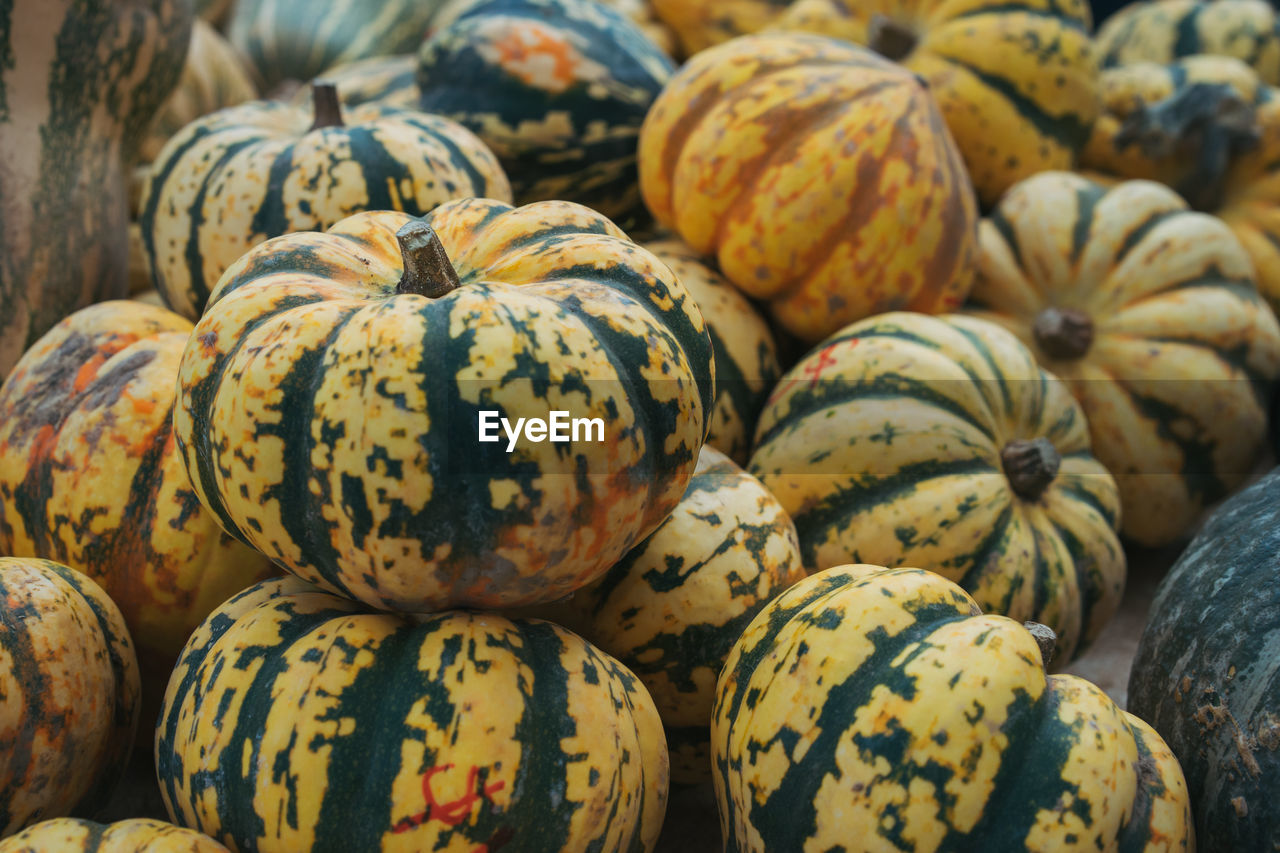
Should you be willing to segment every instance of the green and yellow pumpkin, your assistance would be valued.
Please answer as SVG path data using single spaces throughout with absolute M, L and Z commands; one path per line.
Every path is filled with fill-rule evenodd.
M 660 718 L 643 685 L 618 662 L 560 626 L 537 620 L 510 620 L 493 613 L 451 611 L 415 617 L 371 612 L 292 577 L 262 583 L 225 603 L 193 634 L 172 676 L 155 736 L 157 776 L 166 807 L 175 823 L 199 830 L 238 850 L 291 853 L 302 850 L 393 851 L 522 849 L 544 851 L 653 851 L 665 814 L 670 769 Z
M 1194 851 L 1195 841 L 1185 778 L 1169 747 L 1144 721 L 1120 709 L 1100 688 L 1076 676 L 1045 674 L 1053 648 L 1052 632 L 983 611 L 961 588 L 930 571 L 847 564 L 802 579 L 761 611 L 738 641 L 720 677 L 712 733 L 716 796 L 727 851 L 825 850 L 998 851 Z
M 417 105 L 420 93 L 417 87 L 417 54 L 398 54 L 364 59 L 338 65 L 325 71 L 320 79 L 336 88 L 342 105 L 348 107 L 370 104 L 408 109 L 414 109 Z M 296 105 L 309 107 L 311 103 L 311 87 L 301 87 L 293 98 Z
M 287 235 L 250 250 L 225 274 L 190 339 L 181 369 L 174 431 L 195 490 L 223 527 L 299 576 L 376 607 L 416 612 L 454 606 L 515 607 L 561 598 L 594 579 L 658 526 L 678 503 L 694 470 L 714 398 L 711 344 L 697 306 L 668 268 L 598 213 L 569 202 L 545 202 L 517 208 L 493 200 L 471 199 L 444 204 L 420 220 L 395 212 L 360 213 L 324 232 Z M 509 440 L 499 417 L 519 432 L 521 419 L 542 419 L 543 432 Z M 565 442 L 550 439 L 549 418 L 562 411 Z
M 920 78 L 860 47 L 826 38 L 791 34 L 743 37 L 698 54 L 681 68 L 653 105 L 640 138 L 640 178 L 645 200 L 658 222 L 673 229 L 695 252 L 715 256 L 722 273 L 747 295 L 764 301 L 783 327 L 811 344 L 859 318 L 899 308 L 933 313 L 958 308 L 970 287 L 976 255 L 977 211 L 970 182 L 953 141 Z
M 678 31 L 689 49 L 700 49 L 739 35 L 761 31 L 799 31 L 845 39 L 865 46 L 915 72 L 926 82 L 958 146 L 983 205 L 993 204 L 1004 190 L 1018 180 L 1044 170 L 1071 168 L 1098 112 L 1097 68 L 1090 44 L 1091 14 L 1087 0 L 1032 0 L 1011 4 L 997 0 L 929 0 L 908 3 L 892 0 L 654 0 L 660 15 Z
M 716 366 L 716 398 L 706 442 L 741 464 L 745 464 L 757 418 L 766 398 L 781 374 L 773 333 L 757 308 L 714 269 L 707 258 L 700 256 L 680 240 L 668 238 L 644 243 L 645 247 L 670 267 L 698 305 L 706 323 L 712 343 Z
M 1126 536 L 1144 545 L 1167 544 L 1187 535 L 1201 510 L 1239 485 L 1252 469 L 1264 445 L 1269 386 L 1280 374 L 1280 324 L 1256 290 L 1251 260 L 1229 228 L 1217 218 L 1191 211 L 1172 190 L 1151 181 L 1126 181 L 1110 189 L 1071 173 L 1044 173 L 1015 186 L 982 226 L 980 271 L 973 295 L 976 316 L 1004 325 L 1032 349 L 1045 368 L 1066 381 L 1085 410 L 1095 455 L 1119 481 Z
M 776 498 L 761 483 L 716 449 L 704 447 L 687 493 L 663 524 L 597 581 L 574 594 L 564 606 L 567 626 L 616 658 L 641 679 L 653 699 L 665 726 L 674 783 L 695 784 L 710 781 L 709 727 L 717 677 L 734 643 L 757 612 L 778 594 L 805 575 L 793 524 Z
M 177 82 L 187 50 L 193 13 L 190 0 L 137 0 L 127 3 L 98 0 L 12 0 L 4 4 L 0 29 L 0 221 L 0 380 L 4 377 L 30 345 L 66 315 L 95 301 L 124 297 L 128 292 L 128 167 L 151 119 Z
M 0 841 L 0 853 L 228 853 L 228 848 L 197 832 L 150 818 L 131 818 L 105 825 L 84 819 L 68 818 L 54 818 L 31 826 L 20 833 Z
M 1157 2 L 1133 2 L 1107 19 L 1098 30 L 1096 37 L 1096 53 L 1102 68 L 1109 68 L 1143 62 L 1163 63 L 1198 54 L 1233 57 L 1247 63 L 1270 85 L 1280 85 L 1280 19 L 1275 8 L 1265 0 L 1161 0 Z
M 258 94 L 257 86 L 240 56 L 225 38 L 209 24 L 198 18 L 193 22 L 190 44 L 184 68 L 176 86 L 155 117 L 141 146 L 139 157 L 144 164 L 154 161 L 167 141 L 195 119 L 224 108 L 234 106 L 256 98 Z
M 246 251 L 268 239 L 286 233 L 326 228 L 354 213 L 369 210 L 398 210 L 420 216 L 446 200 L 476 196 L 510 200 L 510 186 L 492 152 L 473 134 L 451 120 L 438 116 L 371 105 L 342 111 L 332 85 L 317 84 L 314 108 L 304 109 L 272 101 L 257 101 L 220 111 L 192 122 L 167 143 L 148 173 L 141 204 L 140 226 L 155 283 L 170 308 L 192 320 L 198 319 L 218 278 Z
M 0 388 L 0 554 L 52 559 L 83 572 L 104 588 L 122 613 L 146 674 L 167 674 L 188 636 L 212 609 L 234 593 L 277 571 L 268 560 L 227 536 L 198 502 L 172 438 L 172 411 L 180 360 L 193 327 L 187 320 L 163 308 L 127 301 L 108 301 L 82 309 L 55 326 L 26 353 Z
M 90 814 L 106 804 L 120 778 L 132 746 L 139 718 L 140 677 L 136 655 L 122 616 L 107 594 L 91 579 L 63 565 L 40 559 L 0 557 L 0 838 L 41 820 L 73 813 Z
M 587 205 L 628 228 L 644 214 L 636 173 L 637 141 L 644 117 L 672 71 L 672 61 L 620 12 L 592 0 L 483 0 L 465 9 L 449 24 L 435 31 L 420 49 L 417 81 L 420 92 L 419 109 L 453 118 L 476 133 L 495 152 L 510 179 L 517 205 L 546 200 L 567 200 Z
M 615 9 L 635 24 L 648 38 L 668 56 L 674 57 L 677 52 L 676 38 L 672 30 L 657 17 L 651 0 L 598 0 L 602 5 Z M 432 18 L 432 29 L 437 30 L 449 25 L 464 12 L 474 6 L 488 2 L 488 0 L 448 0 Z
M 1116 483 L 1091 452 L 1088 423 L 1066 385 L 1041 369 L 1030 351 L 997 325 L 968 317 L 889 313 L 851 325 L 822 343 L 783 377 L 762 412 L 748 469 L 778 497 L 796 524 L 806 568 L 811 572 L 854 561 L 920 566 L 960 584 L 987 611 L 1046 624 L 1057 634 L 1060 663 L 1074 659 L 1098 634 L 1119 605 L 1125 578 L 1125 557 L 1116 533 L 1121 511 Z

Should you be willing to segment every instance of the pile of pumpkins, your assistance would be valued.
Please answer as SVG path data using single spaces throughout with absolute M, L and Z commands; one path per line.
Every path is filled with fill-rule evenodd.
M 1265 0 L 1139 0 L 1095 28 L 1085 0 L 916 4 L 878 0 L 17 0 L 0 20 L 0 851 L 656 851 L 669 808 L 697 786 L 713 787 L 725 850 L 1262 850 L 1280 846 L 1280 584 L 1280 471 L 1265 476 L 1280 337 L 1280 20 Z M 1154 600 L 1122 709 L 1094 684 L 1060 671 L 1090 648 L 1119 606 L 1133 549 L 1183 548 Z M 165 813 L 97 824 L 135 750 L 150 753 Z M 550 441 L 544 419 L 571 414 L 573 438 Z M 510 432 L 482 437 L 490 413 Z

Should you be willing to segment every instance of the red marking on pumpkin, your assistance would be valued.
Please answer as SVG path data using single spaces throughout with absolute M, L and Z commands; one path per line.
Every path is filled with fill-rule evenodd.
M 572 84 L 575 78 L 577 52 L 567 40 L 550 30 L 535 25 L 513 31 L 492 43 L 499 56 L 501 65 L 528 85 L 537 86 L 541 64 L 535 61 L 545 56 L 551 60 L 550 77 L 556 88 L 561 91 Z
M 822 373 L 829 367 L 837 366 L 838 362 L 831 354 L 831 347 L 826 347 L 819 352 L 817 358 L 805 366 L 802 374 L 810 378 L 810 387 L 816 385 Z M 850 345 L 856 345 L 857 341 L 849 341 Z
M 78 393 L 83 391 L 96 376 L 99 368 L 106 359 L 104 355 L 100 353 L 96 353 L 79 368 L 73 383 L 73 390 Z
M 456 826 L 466 820 L 476 802 L 505 788 L 505 782 L 501 780 L 478 787 L 477 782 L 479 767 L 472 765 L 469 771 L 465 794 L 460 798 L 442 803 L 437 800 L 431 784 L 432 778 L 438 774 L 453 769 L 452 763 L 429 768 L 423 776 L 422 791 L 428 808 L 419 814 L 402 819 L 393 828 L 393 833 L 400 834 L 433 820 L 439 820 L 449 826 Z M 489 845 L 481 845 L 472 853 L 486 853 Z
M 143 398 L 134 397 L 126 392 L 124 396 L 131 404 L 135 414 L 143 415 L 152 413 L 156 408 L 156 404 L 154 400 Z

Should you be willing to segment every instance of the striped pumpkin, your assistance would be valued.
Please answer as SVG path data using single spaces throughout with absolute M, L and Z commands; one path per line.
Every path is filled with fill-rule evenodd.
M 327 0 L 320 9 L 313 0 L 237 0 L 227 25 L 227 35 L 232 44 L 244 55 L 268 90 L 289 80 L 308 81 L 331 66 L 364 58 L 411 52 L 419 46 L 442 0 Z
M 105 825 L 82 819 L 56 818 L 33 825 L 22 832 L 0 842 L 0 853 L 228 853 L 227 848 L 202 834 L 153 819 L 141 818 L 128 819 Z
M 185 65 L 176 86 L 155 117 L 141 145 L 140 162 L 150 163 L 158 157 L 165 143 L 191 121 L 215 111 L 257 98 L 257 87 L 240 57 L 225 38 L 209 24 L 197 18 L 192 27 L 190 44 Z
M 724 454 L 704 446 L 695 474 L 682 500 L 661 526 L 599 579 L 569 599 L 567 626 L 612 655 L 638 676 L 648 690 L 665 725 L 674 783 L 696 785 L 710 780 L 709 729 L 716 679 L 735 641 L 758 611 L 780 592 L 804 576 L 794 525 L 776 498 Z
M 631 21 L 666 55 L 675 56 L 677 49 L 675 35 L 670 28 L 657 17 L 651 0 L 598 0 L 599 4 L 615 9 Z M 432 29 L 439 29 L 447 26 L 471 7 L 488 2 L 488 0 L 447 0 L 432 19 Z
M 326 228 L 354 213 L 367 210 L 401 210 L 417 216 L 450 199 L 478 196 L 510 200 L 510 185 L 491 151 L 468 130 L 443 117 L 370 105 L 343 112 L 330 85 L 318 85 L 318 104 L 305 110 L 272 101 L 257 101 L 220 111 L 189 124 L 167 143 L 151 169 L 143 193 L 140 225 L 155 284 L 171 309 L 193 320 L 199 317 L 218 278 L 240 255 L 269 238 L 292 232 Z
M 1005 326 L 1031 347 L 1045 368 L 1066 380 L 1085 410 L 1096 456 L 1119 481 L 1126 536 L 1144 545 L 1167 544 L 1187 535 L 1201 509 L 1236 487 L 1253 468 L 1264 443 L 1268 387 L 1280 374 L 1280 325 L 1255 288 L 1251 261 L 1229 229 L 1219 219 L 1188 210 L 1177 194 L 1157 183 L 1133 180 L 1108 189 L 1070 173 L 1046 173 L 1015 186 L 981 228 L 982 260 L 974 297 L 977 315 Z
M 364 59 L 338 65 L 324 72 L 321 79 L 337 88 L 343 106 L 352 107 L 367 104 L 412 109 L 416 107 L 420 94 L 416 83 L 417 67 L 417 54 L 399 54 Z M 301 87 L 295 95 L 294 104 L 310 109 L 312 100 L 310 87 Z
M 996 325 L 967 317 L 890 313 L 851 325 L 821 344 L 783 378 L 763 410 L 748 470 L 778 496 L 796 524 L 806 567 L 812 572 L 853 561 L 920 566 L 960 584 L 989 612 L 1046 624 L 1057 634 L 1061 662 L 1072 660 L 1095 638 L 1119 605 L 1125 578 L 1125 557 L 1115 532 L 1120 508 L 1116 484 L 1090 452 L 1089 427 L 1066 385 L 1038 367 L 1030 351 Z
M 655 219 L 677 232 L 695 252 L 715 256 L 724 275 L 749 296 L 763 300 L 785 329 L 811 344 L 858 318 L 898 308 L 934 313 L 959 306 L 971 283 L 976 250 L 977 213 L 971 184 L 935 104 L 917 76 L 857 46 L 809 35 L 746 36 L 698 54 L 677 73 L 648 114 L 640 138 L 640 185 Z
M 127 167 L 151 119 L 177 81 L 187 49 L 192 17 L 191 3 L 174 0 L 16 0 L 7 0 L 0 8 L 0 250 L 0 380 L 31 344 L 67 314 L 93 302 L 126 296 L 128 290 L 128 242 Z
M 63 565 L 40 559 L 0 557 L 0 838 L 43 819 L 74 813 L 91 813 L 106 803 L 120 778 L 132 746 L 138 723 L 140 678 L 135 652 L 120 612 L 103 590 L 90 579 Z
M 998 615 L 985 615 L 961 588 L 929 571 L 849 564 L 812 575 L 778 597 L 757 616 L 736 645 L 719 679 L 712 731 L 716 794 L 727 851 L 846 850 L 854 838 L 858 850 L 1121 851 L 1193 851 L 1195 842 L 1184 775 L 1168 747 L 1146 723 L 1122 710 L 1098 688 L 1077 676 L 1044 673 L 1053 648 L 1051 634 Z
M 766 28 L 785 12 L 792 0 L 652 0 L 657 17 L 673 30 L 685 55 L 691 57 L 697 53 L 738 36 L 757 32 Z
M 1273 6 L 1263 0 L 1162 0 L 1158 2 L 1134 2 L 1107 19 L 1096 35 L 1096 53 L 1103 68 L 1143 62 L 1168 63 L 1176 59 L 1199 54 L 1234 57 L 1248 64 L 1270 85 L 1280 85 L 1280 17 Z
M 59 323 L 31 348 L 0 388 L 0 553 L 54 559 L 85 573 L 105 589 L 122 612 L 145 672 L 166 674 L 189 634 L 213 608 L 235 592 L 276 571 L 266 559 L 222 533 L 213 517 L 201 508 L 173 442 L 171 413 L 180 360 L 193 326 L 189 321 L 167 310 L 130 301 L 109 301 L 85 308 Z
M 515 208 L 489 199 L 446 203 L 421 221 L 391 211 L 356 215 L 324 233 L 289 234 L 249 251 L 224 276 L 183 355 L 174 430 L 195 490 L 224 527 L 298 575 L 373 606 L 414 612 L 456 606 L 519 606 L 559 598 L 596 578 L 659 524 L 681 499 L 695 467 L 713 397 L 713 365 L 709 339 L 698 309 L 669 269 L 596 212 L 564 201 Z M 534 436 L 509 443 L 496 419 L 548 418 L 554 410 L 599 423 L 567 444 Z M 493 412 L 486 442 L 479 440 L 484 411 Z
M 317 849 L 359 851 L 496 850 L 652 852 L 665 815 L 669 769 L 661 722 L 652 700 L 635 677 L 615 660 L 553 623 L 458 610 L 413 617 L 363 611 L 359 606 L 290 578 L 265 582 L 226 602 L 192 636 L 171 678 L 156 733 L 157 775 L 166 807 L 176 823 L 200 830 L 236 849 L 288 853 Z
M 518 205 L 544 200 L 567 200 L 587 205 L 627 227 L 643 215 L 636 174 L 637 137 L 647 111 L 672 72 L 672 61 L 621 13 L 591 0 L 485 0 L 467 8 L 451 23 L 435 31 L 419 52 L 420 109 L 453 118 L 475 132 L 497 155 L 510 179 Z
M 672 270 L 699 306 L 710 335 L 716 366 L 716 398 L 706 442 L 741 464 L 745 464 L 759 411 L 781 373 L 773 334 L 758 310 L 700 256 L 681 241 L 669 238 L 643 244 Z

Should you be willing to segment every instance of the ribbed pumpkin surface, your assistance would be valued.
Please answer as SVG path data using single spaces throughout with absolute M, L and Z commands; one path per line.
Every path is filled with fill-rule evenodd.
M 1143 721 L 1119 709 L 1099 688 L 1073 675 L 1045 676 L 1038 642 L 1016 621 L 982 612 L 959 587 L 928 571 L 861 566 L 835 567 L 795 584 L 761 612 L 739 640 L 720 678 L 712 735 L 720 816 L 728 851 L 859 850 L 1121 851 L 1194 850 L 1185 779 L 1167 746 Z
M 417 105 L 419 94 L 416 81 L 417 67 L 417 54 L 398 54 L 364 59 L 338 65 L 325 71 L 320 79 L 335 86 L 345 107 L 373 103 L 384 106 L 412 109 Z M 311 91 L 309 87 L 300 87 L 293 100 L 295 104 L 311 109 Z
M 395 233 L 411 219 L 402 213 L 370 213 L 346 219 L 328 232 L 291 235 L 268 242 L 241 258 L 222 281 L 184 354 L 174 429 L 195 489 L 225 527 L 297 574 L 375 606 L 418 611 L 452 605 L 512 606 L 559 598 L 595 578 L 658 525 L 678 502 L 693 472 L 713 399 L 710 343 L 697 308 L 668 269 L 600 215 L 576 204 L 549 202 L 516 208 L 489 199 L 447 203 L 426 217 L 456 269 L 461 286 L 438 298 L 396 291 L 405 266 Z M 512 423 L 558 410 L 602 421 L 595 437 L 565 444 L 531 441 L 479 443 L 481 410 L 498 411 Z
M 496 153 L 510 179 L 517 204 L 546 200 L 566 200 L 584 204 L 625 225 L 642 214 L 636 171 L 637 136 L 647 111 L 672 71 L 671 60 L 630 21 L 615 10 L 590 0 L 485 0 L 467 8 L 424 43 L 419 53 L 420 109 L 451 117 L 475 132 Z
M 716 364 L 716 398 L 706 442 L 740 463 L 745 463 L 759 412 L 781 373 L 773 334 L 759 311 L 703 258 L 676 238 L 643 244 L 672 270 L 698 305 L 706 323 L 711 340 Z
M 710 779 L 709 727 L 717 677 L 734 643 L 758 611 L 780 592 L 804 576 L 794 526 L 779 502 L 755 479 L 714 448 L 703 447 L 695 474 L 682 500 L 660 527 L 597 581 L 575 594 L 569 603 L 569 627 L 617 658 L 640 678 L 652 696 L 665 726 L 671 757 L 673 782 L 696 785 Z
M 67 567 L 46 560 L 0 557 L 0 837 L 41 819 L 76 812 L 90 812 L 104 805 L 115 787 L 132 747 L 139 717 L 139 671 L 134 649 L 119 610 L 96 583 Z
M 930 569 L 962 585 L 986 611 L 1046 624 L 1059 635 L 1059 659 L 1064 662 L 1079 654 L 1111 617 L 1119 603 L 1125 576 L 1125 558 L 1115 533 L 1120 509 L 1116 484 L 1090 452 L 1088 424 L 1065 384 L 1039 369 L 1030 351 L 996 325 L 965 317 L 891 313 L 856 323 L 824 342 L 783 377 L 762 413 L 748 470 L 775 493 L 796 523 L 806 567 L 812 572 L 857 560 Z M 1033 484 L 1016 469 L 1043 464 Z
M 224 534 L 196 498 L 172 439 L 172 410 L 180 360 L 193 324 L 165 309 L 129 301 L 109 301 L 80 310 L 53 328 L 30 349 L 0 388 L 0 554 L 51 558 L 83 572 L 104 588 L 122 612 L 145 669 L 166 674 L 191 631 L 219 602 L 250 584 L 276 572 L 267 560 Z
M 1147 545 L 1166 544 L 1186 535 L 1200 509 L 1233 489 L 1250 473 L 1263 446 L 1268 385 L 1280 374 L 1280 324 L 1256 291 L 1250 259 L 1229 229 L 1216 218 L 1189 211 L 1179 196 L 1161 185 L 1144 181 L 1125 182 L 1110 190 L 1070 173 L 1046 173 L 1024 182 L 1009 193 L 982 228 L 982 261 L 974 296 L 978 316 L 1002 324 L 1030 346 L 1046 369 L 1065 379 L 1085 410 L 1096 456 L 1117 479 L 1121 492 L 1125 535 Z
M 764 300 L 785 329 L 812 343 L 854 320 L 899 307 L 933 313 L 958 307 L 972 282 L 977 212 L 971 184 L 936 106 L 916 76 L 857 46 L 813 35 L 746 36 L 696 55 L 674 76 L 646 118 L 640 141 L 641 188 L 655 219 L 676 231 L 694 251 L 715 256 L 724 275 L 749 296 Z
M 193 320 L 199 317 L 215 284 L 232 262 L 260 242 L 286 233 L 326 228 L 351 214 L 369 210 L 400 210 L 419 216 L 447 200 L 475 196 L 510 200 L 509 183 L 491 151 L 464 127 L 439 116 L 372 105 L 346 110 L 342 126 L 313 127 L 314 111 L 267 101 L 258 101 L 220 111 L 191 123 L 167 143 L 150 171 L 143 195 L 140 222 L 157 289 L 172 309 Z
M 659 718 L 651 699 L 631 673 L 580 638 L 550 623 L 457 611 L 411 618 L 373 613 L 291 578 L 266 582 L 227 602 L 193 635 L 172 677 L 156 735 L 157 777 L 174 821 L 200 830 L 237 848 L 286 853 L 321 848 L 352 851 L 464 851 L 508 849 L 547 851 L 653 851 L 667 801 L 668 760 Z
M 227 853 L 226 847 L 199 833 L 156 820 L 141 818 L 124 820 L 106 825 L 82 819 L 56 818 L 44 821 L 0 842 L 0 853 Z
M 1121 66 L 1143 61 L 1166 63 L 1179 58 L 1200 54 L 1235 57 L 1249 65 L 1269 84 L 1280 85 L 1280 20 L 1273 6 L 1263 0 L 1161 0 L 1161 2 L 1133 3 L 1106 20 L 1097 33 L 1096 52 L 1103 67 Z

